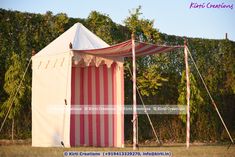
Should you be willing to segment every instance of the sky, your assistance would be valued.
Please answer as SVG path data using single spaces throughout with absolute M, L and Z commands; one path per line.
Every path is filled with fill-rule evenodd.
M 235 41 L 235 0 L 164 0 L 0 0 L 0 8 L 35 13 L 46 13 L 47 11 L 51 11 L 55 14 L 60 13 L 66 13 L 69 17 L 80 18 L 87 18 L 90 12 L 95 10 L 108 15 L 115 22 L 122 25 L 125 18 L 129 16 L 129 12 L 140 5 L 142 6 L 141 12 L 143 13 L 141 17 L 147 19 L 154 20 L 154 27 L 158 29 L 160 32 L 172 35 L 213 39 L 225 39 L 225 33 L 228 33 L 228 39 Z M 210 8 L 208 3 L 212 5 L 222 5 L 230 6 L 227 8 Z

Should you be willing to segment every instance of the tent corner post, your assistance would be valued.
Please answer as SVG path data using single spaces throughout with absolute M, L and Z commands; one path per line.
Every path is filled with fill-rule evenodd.
M 186 147 L 189 148 L 190 140 L 190 83 L 189 74 L 188 59 L 187 43 L 187 40 L 185 36 L 184 41 L 184 48 L 185 62 L 185 66 L 186 70 L 185 68 L 186 78 L 186 95 L 187 105 L 187 109 L 186 116 L 187 114 L 186 127 Z

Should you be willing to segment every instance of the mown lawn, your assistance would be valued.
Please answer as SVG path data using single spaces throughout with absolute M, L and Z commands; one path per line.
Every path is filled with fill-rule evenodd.
M 47 157 L 63 157 L 64 155 L 64 151 L 97 151 L 132 151 L 132 147 L 120 148 L 104 148 L 88 147 L 66 148 L 42 148 L 32 147 L 28 145 L 10 145 L 8 146 L 0 146 L 0 157 L 42 157 L 40 156 Z M 150 147 L 141 147 L 140 146 L 139 151 L 167 151 L 171 152 L 173 157 L 235 157 L 235 147 L 234 145 L 227 149 L 227 146 L 192 146 L 188 149 L 187 149 L 183 146 L 176 146 Z

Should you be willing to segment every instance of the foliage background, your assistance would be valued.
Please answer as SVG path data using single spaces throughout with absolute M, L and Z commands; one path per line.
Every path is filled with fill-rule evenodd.
M 160 33 L 157 29 L 153 27 L 153 21 L 148 19 L 141 18 L 141 6 L 127 16 L 124 22 L 124 26 L 114 23 L 108 15 L 100 13 L 96 11 L 92 11 L 86 19 L 70 18 L 64 13 L 54 15 L 49 11 L 44 14 L 36 14 L 0 9 L 0 122 L 2 122 L 8 108 L 10 99 L 21 78 L 23 72 L 27 64 L 30 59 L 32 50 L 39 51 L 75 23 L 80 22 L 106 42 L 111 45 L 130 39 L 131 32 L 135 32 L 136 38 L 139 40 L 157 44 L 183 45 L 183 37 L 176 36 Z M 235 42 L 226 39 L 222 40 L 192 38 L 188 38 L 188 45 L 205 80 L 231 133 L 235 137 L 235 51 Z M 174 105 L 179 104 L 184 105 L 185 99 L 184 90 L 184 54 L 180 51 L 160 54 L 138 58 L 137 63 L 137 79 L 146 104 L 167 104 Z M 190 60 L 189 59 L 191 75 L 191 90 L 194 95 L 192 107 L 193 109 L 191 125 L 191 139 L 194 141 L 227 141 L 228 137 L 218 117 Z M 11 114 L 8 118 L 4 127 L 0 135 L 0 138 L 11 138 L 12 119 L 15 119 L 14 136 L 19 139 L 31 137 L 31 68 L 28 73 L 15 103 Z M 185 125 L 183 116 L 173 115 L 151 115 L 154 127 L 160 139 L 164 141 L 179 142 L 185 141 Z M 139 141 L 154 140 L 152 131 L 145 115 L 139 115 Z M 132 104 L 132 85 L 131 78 L 127 67 L 131 64 L 131 60 L 126 59 L 125 70 L 125 104 Z M 132 129 L 131 116 L 125 116 L 125 140 L 132 140 Z M 138 97 L 138 103 L 141 104 Z

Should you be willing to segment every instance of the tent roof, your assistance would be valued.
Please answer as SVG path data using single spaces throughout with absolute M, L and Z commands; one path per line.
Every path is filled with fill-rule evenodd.
M 72 43 L 73 49 L 74 50 L 79 50 L 94 49 L 108 47 L 109 45 L 102 40 L 97 36 L 94 34 L 81 24 L 79 23 L 75 23 L 71 28 L 66 31 L 61 35 L 44 48 L 35 55 L 38 56 L 42 56 L 55 55 L 68 52 L 72 49 L 69 48 L 69 44 Z
M 70 28 L 44 48 L 35 55 L 38 56 L 50 56 L 67 53 L 67 52 L 71 51 L 69 44 L 72 43 L 72 51 L 77 52 L 77 54 L 81 53 L 82 54 L 88 54 L 103 57 L 131 57 L 132 55 L 132 41 L 130 40 L 111 46 L 110 46 L 97 36 L 90 31 L 80 23 L 76 23 Z M 158 45 L 141 42 L 135 41 L 135 44 L 136 56 L 150 55 L 150 54 L 166 52 L 171 51 L 175 49 L 182 48 L 182 46 L 174 46 Z
M 127 41 L 108 47 L 96 49 L 82 50 L 73 50 L 78 53 L 82 53 L 94 55 L 104 57 L 131 57 L 132 55 L 132 42 L 131 40 L 127 40 Z M 141 42 L 135 41 L 135 48 L 136 56 L 140 56 L 149 55 L 153 54 L 158 53 L 168 52 L 177 49 L 184 47 L 182 46 L 174 46 L 158 45 Z

